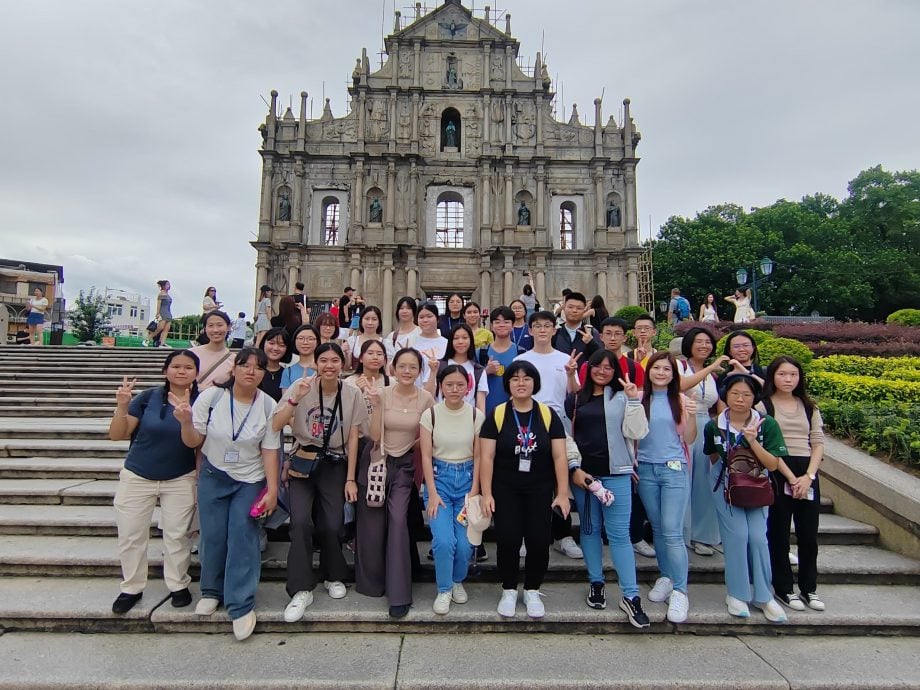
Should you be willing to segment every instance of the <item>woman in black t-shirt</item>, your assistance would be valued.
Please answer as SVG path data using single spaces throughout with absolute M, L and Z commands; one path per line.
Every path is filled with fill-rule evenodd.
M 259 349 L 265 352 L 268 362 L 263 379 L 258 388 L 278 402 L 280 401 L 282 393 L 281 386 L 281 380 L 284 369 L 282 365 L 291 362 L 292 350 L 291 341 L 285 328 L 281 327 L 275 327 L 266 332 L 266 333 L 258 344 Z
M 567 461 L 564 430 L 561 421 L 554 411 L 532 398 L 540 389 L 540 374 L 528 361 L 516 360 L 506 368 L 502 383 L 510 399 L 487 417 L 481 430 L 481 487 L 483 508 L 487 515 L 494 514 L 497 546 L 497 560 L 503 591 L 498 610 L 499 615 L 511 618 L 515 615 L 520 566 L 519 550 L 523 539 L 527 552 L 525 562 L 524 597 L 528 615 L 533 618 L 543 618 L 544 608 L 539 590 L 547 570 L 552 532 L 552 511 L 557 510 L 564 518 L 569 511 Z

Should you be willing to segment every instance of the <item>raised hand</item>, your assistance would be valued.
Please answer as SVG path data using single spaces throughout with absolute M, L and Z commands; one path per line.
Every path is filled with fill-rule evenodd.
M 695 397 L 688 396 L 684 402 L 684 409 L 688 416 L 692 418 L 696 415 L 697 407 L 697 403 Z
M 713 361 L 712 365 L 710 365 L 714 371 L 716 371 L 724 368 L 725 365 L 730 362 L 730 357 L 727 355 L 721 355 Z
M 362 374 L 356 379 L 356 385 L 362 392 L 366 392 L 369 385 L 368 379 L 367 379 L 366 375 Z
M 125 377 L 124 375 L 122 385 L 116 390 L 116 403 L 120 406 L 127 406 L 131 402 L 133 395 L 133 390 L 137 380 L 135 377 L 129 381 L 126 375 Z
M 624 393 L 629 399 L 634 400 L 641 398 L 641 392 L 637 385 L 630 380 L 628 370 L 628 369 L 624 374 L 624 378 L 620 378 L 619 381 L 622 387 Z
M 297 380 L 290 388 L 288 392 L 288 396 L 294 403 L 298 402 L 309 393 L 316 379 L 316 375 L 308 376 L 305 369 L 304 376 Z
M 190 391 L 186 389 L 180 396 L 169 391 L 167 398 L 169 404 L 173 406 L 174 410 L 173 415 L 181 423 L 192 423 L 192 408 L 190 402 Z
M 586 344 L 590 343 L 593 339 L 593 337 L 590 326 L 586 325 L 580 330 L 582 341 Z
M 439 366 L 439 360 L 436 352 L 432 349 L 428 349 L 421 353 L 426 359 L 430 370 L 433 372 L 436 372 Z
M 764 421 L 765 417 L 761 417 L 755 422 L 751 422 L 742 429 L 743 436 L 747 441 L 749 445 L 756 440 L 757 434 Z
M 368 401 L 373 407 L 378 407 L 380 400 L 380 390 L 377 386 L 375 381 L 366 381 L 366 387 L 363 391 Z
M 490 357 L 487 364 L 486 369 L 486 373 L 489 375 L 497 375 L 501 366 L 499 362 L 493 358 Z
M 749 373 L 748 369 L 735 359 L 731 359 L 727 362 L 732 368 L 731 373 L 745 374 Z
M 567 362 L 564 366 L 567 375 L 571 375 L 577 372 L 578 362 L 582 356 L 583 353 L 578 352 L 573 349 Z

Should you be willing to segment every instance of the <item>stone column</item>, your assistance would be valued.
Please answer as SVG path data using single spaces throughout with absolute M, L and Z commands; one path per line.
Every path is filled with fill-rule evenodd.
M 295 283 L 299 281 L 300 272 L 298 263 L 298 257 L 295 253 L 290 256 L 290 262 L 288 266 L 288 288 L 289 294 L 293 294 Z
M 504 178 L 505 180 L 505 211 L 504 226 L 508 227 L 515 224 L 513 215 L 514 211 L 513 202 L 514 204 L 513 193 L 513 166 L 509 162 L 506 166 Z
M 364 150 L 365 146 L 366 118 L 366 91 L 360 88 L 358 96 L 357 129 L 356 135 L 357 137 L 357 150 Z
M 294 180 L 292 186 L 292 196 L 291 200 L 292 214 L 292 225 L 299 225 L 301 229 L 301 236 L 297 241 L 302 241 L 303 235 L 302 231 L 304 223 L 302 208 L 303 204 L 302 197 L 302 192 L 304 184 L 304 162 L 300 159 L 296 159 L 294 165 Z
M 397 132 L 397 124 L 398 120 L 397 113 L 397 89 L 391 88 L 389 95 L 389 102 L 388 109 L 390 124 L 388 139 L 388 151 L 392 153 L 396 152 Z
M 260 213 L 260 222 L 265 223 L 271 223 L 272 215 L 273 196 L 272 191 L 273 167 L 273 160 L 270 154 L 265 154 L 263 165 L 262 194 Z
M 483 62 L 482 87 L 487 89 L 491 88 L 491 68 L 492 46 L 492 41 L 483 41 Z
M 596 209 L 596 228 L 599 230 L 606 230 L 606 210 L 604 196 L 604 185 L 603 166 L 599 163 L 595 168 L 593 177 L 595 185 Z
M 417 148 L 419 143 L 419 136 L 418 121 L 420 97 L 418 92 L 414 92 L 411 98 L 412 102 L 411 119 L 411 143 L 413 148 L 413 152 L 417 152 Z
M 268 268 L 269 268 L 267 252 L 264 250 L 259 250 L 257 254 L 257 261 L 256 266 L 257 272 L 256 279 L 255 298 L 254 305 L 256 300 L 257 301 L 259 293 L 259 288 L 267 283 L 268 279 Z
M 545 191 L 545 176 L 543 163 L 538 163 L 535 175 L 536 191 L 536 228 L 545 228 L 545 221 L 544 217 L 545 213 L 544 208 L 545 203 L 544 199 Z
M 626 231 L 636 230 L 637 226 L 635 171 L 633 165 L 627 165 L 625 172 L 625 181 L 626 185 L 625 202 L 626 207 L 624 217 L 621 221 L 625 226 Z
M 491 123 L 492 119 L 491 108 L 491 99 L 490 94 L 487 93 L 483 95 L 483 109 L 484 113 L 483 122 L 483 147 L 492 142 L 491 141 Z
M 502 304 L 508 305 L 513 298 L 514 300 L 514 283 L 513 256 L 509 255 L 505 255 L 505 264 L 503 274 L 503 300 Z
M 362 160 L 358 160 L 355 164 L 355 183 L 352 204 L 353 208 L 352 213 L 352 218 L 355 223 L 361 224 L 365 221 L 363 220 L 364 210 L 364 164 Z
M 514 64 L 513 48 L 510 44 L 505 46 L 505 88 L 509 90 L 512 88 L 512 67 Z M 506 112 L 506 116 L 510 115 L 510 109 Z M 510 23 L 510 18 L 507 19 Z M 510 143 L 510 138 L 508 140 Z
M 395 162 L 389 161 L 387 171 L 387 180 L 386 203 L 384 210 L 384 223 L 391 225 L 394 223 L 396 198 L 395 183 L 396 177 Z
M 386 333 L 392 330 L 392 306 L 394 302 L 393 295 L 393 276 L 392 257 L 388 255 L 384 258 L 383 291 L 382 311 L 383 319 L 383 332 Z
M 512 130 L 512 98 L 510 93 L 505 95 L 505 115 L 504 119 L 505 125 L 505 138 L 506 152 L 510 154 L 513 141 Z M 508 78 L 510 81 L 510 73 Z M 510 89 L 510 83 L 508 87 Z
M 479 300 L 482 306 L 492 306 L 487 304 L 487 303 L 491 301 L 491 273 L 486 262 L 488 261 L 488 257 L 484 257 L 483 262 L 483 268 L 480 274 L 480 291 Z
M 598 256 L 596 259 L 595 271 L 596 281 L 596 294 L 600 295 L 605 301 L 608 301 L 608 263 L 606 257 L 602 256 Z
M 421 87 L 420 63 L 421 45 L 421 39 L 417 39 L 413 42 L 414 56 L 414 75 L 413 86 L 417 88 Z
M 535 291 L 537 299 L 544 308 L 548 308 L 548 303 L 546 299 L 545 280 L 545 271 L 541 270 L 538 270 L 535 277 L 536 279 Z
M 353 287 L 360 292 L 362 291 L 361 284 L 361 272 L 359 268 L 353 266 L 351 269 L 351 276 L 349 285 Z
M 489 163 L 483 163 L 480 179 L 480 184 L 482 191 L 482 206 L 480 223 L 480 227 L 491 226 L 491 185 Z
M 536 149 L 537 156 L 544 156 L 543 124 L 544 107 L 545 107 L 544 97 L 542 95 L 535 99 L 536 111 Z
M 417 201 L 418 189 L 418 169 L 416 161 L 412 160 L 410 167 L 409 210 L 409 235 L 408 239 L 410 245 L 415 245 L 419 244 L 418 221 L 418 205 Z
M 627 261 L 627 299 L 629 305 L 637 305 L 639 300 L 638 279 L 638 257 L 629 257 Z
M 417 256 L 415 251 L 409 251 L 407 254 L 407 289 L 406 294 L 413 298 L 417 296 L 418 284 Z

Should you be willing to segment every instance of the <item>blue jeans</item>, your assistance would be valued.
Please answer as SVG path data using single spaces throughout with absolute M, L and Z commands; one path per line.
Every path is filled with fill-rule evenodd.
M 204 460 L 202 464 L 198 484 L 198 504 L 200 520 L 200 537 L 199 556 L 201 567 L 200 586 L 203 597 L 222 600 L 231 619 L 238 619 L 253 610 L 255 597 L 260 578 L 261 560 L 259 545 L 260 524 L 249 515 L 252 504 L 266 484 L 264 479 L 255 483 L 239 482 Z
M 723 490 L 724 476 L 723 483 L 712 495 L 720 530 L 725 562 L 725 581 L 729 595 L 744 602 L 766 603 L 774 597 L 771 587 L 772 570 L 767 537 L 767 508 L 738 508 L 726 503 Z M 710 487 L 714 486 L 724 465 L 721 461 L 709 467 Z
M 453 464 L 433 457 L 433 469 L 436 490 L 445 507 L 439 507 L 437 515 L 428 522 L 432 535 L 432 547 L 434 559 L 436 580 L 439 593 L 451 591 L 453 583 L 463 582 L 466 578 L 472 551 L 467 535 L 467 529 L 455 519 L 463 508 L 465 496 L 471 491 L 473 475 L 473 460 Z M 429 496 L 426 485 L 424 491 L 425 504 L 427 509 Z
M 614 494 L 615 500 L 610 506 L 604 507 L 600 501 L 580 487 L 571 485 L 581 520 L 580 528 L 581 542 L 589 582 L 604 582 L 603 565 L 603 547 L 601 533 L 601 520 L 608 538 L 611 558 L 615 567 L 623 596 L 631 598 L 640 594 L 637 582 L 635 559 L 629 531 L 631 508 L 631 475 L 617 475 L 598 478 L 606 488 Z M 591 531 L 585 532 L 590 525 Z M 587 495 L 587 511 L 585 504 Z
M 714 546 L 720 544 L 720 534 L 719 525 L 712 499 L 712 492 L 714 480 L 710 481 L 709 473 L 710 461 L 708 455 L 703 453 L 704 429 L 709 420 L 708 412 L 696 416 L 697 430 L 697 437 L 690 449 L 692 457 L 691 479 L 688 489 L 689 500 L 685 512 L 685 520 L 683 533 L 686 546 L 692 541 Z
M 652 527 L 657 558 L 661 574 L 672 581 L 674 589 L 687 595 L 688 565 L 688 556 L 683 537 L 683 527 L 690 479 L 687 463 L 682 461 L 680 470 L 669 469 L 666 463 L 640 462 L 638 466 L 639 483 L 638 491 Z

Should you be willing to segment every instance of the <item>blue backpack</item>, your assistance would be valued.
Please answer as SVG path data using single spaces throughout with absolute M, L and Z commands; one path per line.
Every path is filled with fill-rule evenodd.
M 684 296 L 678 296 L 676 299 L 676 314 L 679 321 L 690 319 L 690 303 Z

